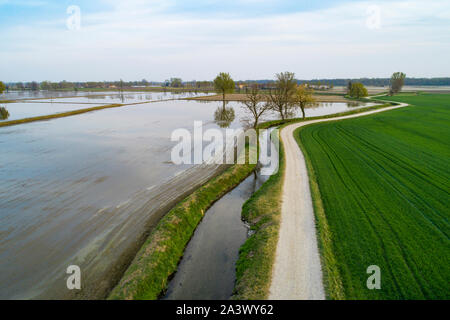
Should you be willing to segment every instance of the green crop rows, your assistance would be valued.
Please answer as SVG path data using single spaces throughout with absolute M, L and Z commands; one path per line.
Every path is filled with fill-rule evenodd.
M 388 97 L 384 99 L 410 103 L 409 107 L 355 119 L 312 125 L 296 131 L 295 135 L 306 156 L 312 181 L 319 187 L 312 191 L 315 207 L 319 201 L 325 213 L 326 221 L 317 217 L 319 231 L 322 223 L 327 223 L 331 234 L 331 241 L 319 240 L 323 264 L 333 260 L 334 266 L 325 266 L 324 270 L 339 270 L 332 275 L 324 275 L 328 296 L 349 299 L 450 299 L 450 287 L 449 195 L 450 189 L 450 94 L 423 94 Z M 369 276 L 366 272 L 369 265 L 378 265 L 381 269 L 381 290 L 369 290 L 365 284 Z M 341 292 L 333 292 L 337 288 L 330 283 L 342 283 Z M 332 251 L 333 259 L 322 256 Z

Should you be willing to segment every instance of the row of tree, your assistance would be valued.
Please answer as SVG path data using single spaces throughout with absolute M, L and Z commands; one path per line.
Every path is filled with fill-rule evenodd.
M 30 90 L 34 91 L 41 90 L 65 90 L 86 88 L 91 89 L 108 89 L 155 86 L 205 90 L 209 90 L 214 88 L 214 82 L 210 81 L 193 81 L 185 82 L 180 78 L 172 78 L 162 83 L 158 82 L 150 82 L 145 79 L 138 81 L 110 81 L 96 82 L 92 81 L 84 82 L 76 82 L 62 81 L 58 82 L 44 81 L 40 83 L 34 81 L 25 83 L 21 82 L 7 84 L 5 89 L 22 90 Z M 364 78 L 357 80 L 347 80 L 343 79 L 329 80 L 301 80 L 295 79 L 294 82 L 298 85 L 302 84 L 316 90 L 325 90 L 333 88 L 335 85 L 346 86 L 350 83 L 360 83 L 363 85 L 373 85 L 392 86 L 393 79 L 368 79 Z M 260 80 L 256 81 L 252 80 L 235 82 L 235 90 L 246 93 L 250 92 L 253 86 L 256 85 L 262 90 L 269 90 L 276 89 L 278 85 L 278 79 L 276 80 Z M 421 81 L 418 79 L 407 78 L 402 76 L 402 85 L 419 85 L 423 83 L 441 85 L 446 84 L 450 85 L 450 78 L 444 78 L 426 79 L 428 82 Z M 405 74 L 400 73 L 396 73 L 400 76 Z
M 391 78 L 357 78 L 351 79 L 322 79 L 306 80 L 298 79 L 298 84 L 308 84 L 314 87 L 318 87 L 319 85 L 323 87 L 337 87 L 335 86 L 343 87 L 347 86 L 348 82 L 357 82 L 361 83 L 366 86 L 385 87 L 390 86 Z M 404 78 L 404 85 L 411 86 L 450 86 L 450 77 L 441 77 L 437 78 Z M 274 80 L 264 79 L 255 81 L 262 86 L 270 85 L 275 82 Z
M 79 89 L 81 88 L 98 89 L 119 88 L 121 86 L 125 88 L 134 87 L 144 87 L 152 85 L 155 86 L 161 84 L 156 82 L 152 83 L 144 79 L 140 81 L 132 81 L 126 82 L 122 80 L 116 81 L 109 81 L 97 82 L 93 81 L 83 82 L 71 82 L 67 81 L 53 82 L 49 81 L 35 82 L 36 81 L 23 83 L 25 82 L 9 83 L 9 89 L 20 90 L 30 90 L 34 91 L 41 90 L 56 90 Z
M 256 128 L 261 117 L 269 110 L 277 112 L 283 120 L 294 115 L 296 110 L 299 109 L 302 111 L 303 118 L 305 118 L 305 108 L 310 105 L 316 102 L 313 96 L 313 90 L 304 84 L 298 85 L 295 79 L 295 74 L 290 72 L 283 72 L 276 75 L 276 80 L 273 87 L 268 92 L 262 93 L 259 85 L 255 83 L 251 85 L 251 88 L 246 95 L 246 99 L 243 103 L 245 108 L 253 117 L 253 127 Z M 234 92 L 236 86 L 234 81 L 228 73 L 221 73 L 214 79 L 214 87 L 217 93 L 222 95 L 225 109 L 226 94 L 230 94 Z
M 309 84 L 299 84 L 295 78 L 295 74 L 290 72 L 283 72 L 276 75 L 276 79 L 273 85 L 269 90 L 262 93 L 259 83 L 253 83 L 246 94 L 246 99 L 243 103 L 248 112 L 251 114 L 254 120 L 253 127 L 256 128 L 261 117 L 269 110 L 277 112 L 283 120 L 294 115 L 296 110 L 300 108 L 304 120 L 305 116 L 305 108 L 316 103 L 314 96 L 314 92 Z M 225 111 L 226 94 L 230 94 L 235 91 L 236 85 L 229 73 L 220 73 L 214 80 L 214 87 L 217 93 L 221 94 L 224 104 L 223 108 Z M 368 91 L 362 83 L 349 81 L 347 85 L 347 94 L 351 97 L 358 98 L 368 97 Z M 392 95 L 401 91 L 405 81 L 406 75 L 401 72 L 396 72 L 391 76 L 389 94 Z
M 391 96 L 400 92 L 405 84 L 406 74 L 399 72 L 395 72 L 391 77 L 389 84 L 389 94 Z M 354 83 L 350 80 L 347 85 L 347 93 L 350 97 L 357 98 L 362 98 L 368 96 L 368 91 L 362 83 L 358 82 Z

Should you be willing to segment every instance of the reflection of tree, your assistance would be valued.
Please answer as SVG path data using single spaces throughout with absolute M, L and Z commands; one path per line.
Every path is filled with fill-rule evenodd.
M 224 128 L 228 128 L 234 120 L 235 118 L 235 112 L 233 108 L 231 107 L 226 107 L 226 102 L 225 104 L 224 102 L 223 107 L 219 107 L 215 112 L 214 117 L 215 122 L 219 127 Z
M 4 120 L 8 119 L 10 115 L 8 111 L 5 107 L 0 107 L 0 120 Z
M 361 106 L 362 105 L 358 102 L 353 102 L 349 101 L 348 103 L 347 101 L 347 105 L 349 108 L 353 108 Z

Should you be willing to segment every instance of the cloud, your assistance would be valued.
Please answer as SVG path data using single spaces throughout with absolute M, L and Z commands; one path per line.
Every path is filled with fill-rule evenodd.
M 171 76 L 180 76 L 186 79 L 210 79 L 219 71 L 230 71 L 235 78 L 244 79 L 255 78 L 272 78 L 273 73 L 285 70 L 295 71 L 300 78 L 334 77 L 385 76 L 400 69 L 414 76 L 441 76 L 450 74 L 446 56 L 450 45 L 449 2 L 441 0 L 431 2 L 415 1 L 368 1 L 350 2 L 319 9 L 258 15 L 246 14 L 231 16 L 218 12 L 187 14 L 182 10 L 177 10 L 178 2 L 171 0 L 133 1 L 103 0 L 109 10 L 85 13 L 81 6 L 81 31 L 70 31 L 65 28 L 65 10 L 59 19 L 48 21 L 39 21 L 30 25 L 12 26 L 2 34 L 5 45 L 0 54 L 0 67 L 11 80 L 49 79 L 54 80 L 98 80 L 123 78 L 128 80 L 144 78 L 162 80 Z M 368 29 L 366 9 L 374 4 L 380 7 L 380 29 Z M 249 0 L 234 2 L 249 4 Z

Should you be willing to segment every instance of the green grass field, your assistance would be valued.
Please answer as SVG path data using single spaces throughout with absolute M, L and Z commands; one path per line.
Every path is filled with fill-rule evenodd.
M 449 239 L 450 145 L 450 94 L 422 94 L 387 97 L 382 99 L 410 103 L 410 107 L 361 118 L 314 125 L 299 129 L 295 134 L 305 154 L 310 174 L 311 186 L 319 233 L 319 242 L 328 297 L 350 299 L 450 299 L 450 243 Z M 378 265 L 381 269 L 381 290 L 368 290 L 366 284 L 369 275 L 365 272 L 370 265 Z

